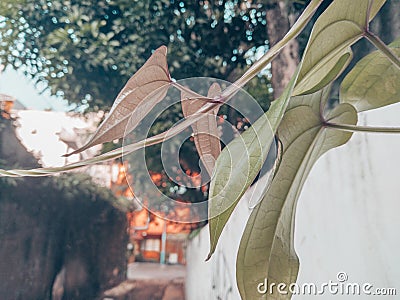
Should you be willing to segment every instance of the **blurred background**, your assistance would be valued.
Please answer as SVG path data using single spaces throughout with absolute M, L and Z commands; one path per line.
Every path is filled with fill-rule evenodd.
M 1 0 L 0 6 L 0 168 L 25 168 L 41 166 L 58 166 L 96 155 L 121 146 L 122 141 L 118 140 L 66 158 L 60 156 L 81 146 L 104 118 L 121 88 L 160 45 L 168 46 L 168 64 L 171 75 L 176 80 L 194 77 L 211 77 L 233 82 L 243 74 L 248 67 L 284 36 L 309 1 L 259 0 L 178 1 L 174 0 L 102 0 L 98 1 L 74 0 Z M 195 267 L 198 261 L 188 265 L 189 249 L 204 249 L 205 222 L 198 222 L 192 215 L 186 224 L 167 221 L 161 210 L 156 216 L 133 201 L 134 195 L 125 175 L 126 163 L 116 160 L 63 175 L 34 179 L 0 179 L 0 299 L 186 299 L 220 299 L 238 299 L 231 254 L 220 253 L 210 268 L 212 275 L 204 271 L 213 282 L 202 291 L 195 288 L 197 275 L 202 278 Z M 304 32 L 289 44 L 274 61 L 244 88 L 263 108 L 267 110 L 271 101 L 279 96 L 290 79 L 305 47 L 313 22 L 332 1 L 326 0 Z M 152 180 L 167 195 L 182 202 L 200 202 L 207 198 L 208 186 L 181 191 L 162 169 L 155 147 L 148 162 Z M 400 32 L 400 2 L 389 0 L 371 26 L 387 44 Z M 180 163 L 186 173 L 195 178 L 200 171 L 193 141 L 187 141 L 181 150 Z M 229 107 L 222 107 L 218 115 L 233 125 L 239 133 L 248 125 L 246 119 Z M 162 132 L 184 116 L 178 107 L 152 127 L 153 134 Z M 373 49 L 367 42 L 362 41 L 354 46 L 355 61 Z M 177 205 L 175 213 L 184 216 L 189 213 Z M 332 98 L 337 100 L 337 89 L 333 88 Z M 237 219 L 246 219 L 247 212 Z M 197 293 L 187 292 L 188 286 Z

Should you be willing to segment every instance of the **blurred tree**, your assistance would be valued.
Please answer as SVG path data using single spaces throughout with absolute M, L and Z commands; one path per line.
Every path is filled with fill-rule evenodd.
M 59 176 L 43 178 L 32 178 L 9 180 L 0 179 L 0 294 L 2 300 L 27 299 L 62 299 L 52 297 L 52 290 L 64 299 L 96 299 L 104 291 L 120 283 L 125 279 L 126 265 L 126 247 L 127 241 L 125 212 L 114 207 L 116 200 L 109 190 L 94 183 L 87 174 L 67 174 Z M 0 168 L 11 168 L 20 165 L 36 167 L 37 163 L 33 156 L 21 145 L 15 134 L 15 129 L 12 124 L 13 120 L 5 120 L 0 115 L 0 140 L 7 143 L 0 143 Z
M 208 76 L 233 81 L 241 74 L 241 70 L 253 61 L 256 51 L 266 52 L 268 46 L 264 5 L 248 1 L 185 1 L 163 0 L 150 1 L 112 0 L 99 0 L 94 6 L 92 1 L 60 1 L 7 0 L 0 3 L 0 52 L 0 61 L 7 65 L 22 69 L 37 82 L 45 82 L 53 94 L 61 94 L 73 104 L 86 105 L 91 109 L 99 109 L 109 107 L 120 89 L 150 55 L 152 50 L 164 44 L 169 48 L 168 60 L 170 72 L 175 79 Z M 270 101 L 270 86 L 266 76 L 260 76 L 250 85 L 257 94 L 265 109 Z M 168 128 L 182 117 L 180 107 L 175 106 L 162 122 L 158 122 L 153 131 L 159 132 Z M 195 154 L 184 159 L 191 170 L 198 172 L 198 158 Z M 234 122 L 238 117 L 227 107 L 220 112 L 229 116 L 229 121 Z M 193 143 L 184 143 L 181 153 L 194 152 Z M 159 159 L 154 147 L 154 162 L 149 163 L 155 171 Z M 198 192 L 188 191 L 185 198 L 198 199 Z M 165 189 L 167 194 L 174 187 L 170 181 Z
M 293 39 L 271 63 L 271 71 L 273 75 L 271 79 L 274 90 L 274 98 L 279 97 L 290 80 L 296 69 L 299 62 L 299 46 L 297 40 Z M 266 12 L 267 24 L 267 30 L 269 38 L 269 42 L 271 46 L 275 45 L 278 41 L 282 39 L 289 30 L 296 17 L 296 12 L 289 9 L 288 1 L 284 0 L 277 0 L 273 1 L 267 1 L 267 8 Z
M 252 59 L 251 54 L 262 45 L 266 51 L 267 41 L 265 11 L 264 5 L 241 0 L 229 1 L 191 1 L 159 0 L 154 1 L 102 0 L 96 2 L 84 0 L 45 1 L 21 0 L 5 0 L 0 3 L 0 60 L 4 63 L 23 70 L 38 82 L 46 82 L 53 94 L 61 94 L 73 104 L 89 104 L 92 109 L 104 106 L 110 106 L 116 95 L 130 76 L 139 68 L 150 55 L 151 51 L 163 44 L 168 46 L 170 52 L 168 56 L 170 71 L 175 79 L 200 76 L 214 77 L 232 81 L 239 75 L 238 69 L 244 68 Z
M 269 48 L 268 33 L 273 44 L 283 36 L 289 28 L 290 20 L 304 4 L 283 0 L 246 1 L 242 0 L 197 1 L 155 0 L 136 1 L 128 0 L 100 0 L 95 3 L 87 0 L 5 0 L 0 3 L 0 61 L 7 65 L 22 69 L 37 82 L 45 82 L 53 94 L 63 95 L 71 104 L 84 105 L 94 110 L 109 107 L 120 89 L 150 55 L 152 50 L 163 44 L 168 46 L 169 52 L 168 59 L 170 72 L 175 79 L 191 77 L 214 77 L 233 81 L 242 74 L 244 68 L 255 60 L 256 56 L 264 53 Z M 297 43 L 293 42 L 294 47 L 278 57 L 278 62 L 272 64 L 272 81 L 276 97 L 281 92 L 297 63 Z M 255 97 L 266 110 L 272 98 L 272 87 L 269 81 L 270 75 L 266 72 L 253 80 L 246 88 Z M 182 118 L 182 114 L 178 106 L 171 110 L 170 114 L 154 127 L 154 133 L 164 130 Z M 198 159 L 196 155 L 182 156 L 182 164 L 195 172 L 199 172 Z M 156 146 L 149 151 L 151 169 L 157 170 L 159 159 Z M 226 106 L 220 110 L 232 124 L 236 124 L 238 115 Z M 201 199 L 197 191 L 188 190 L 185 196 L 178 196 L 192 201 Z M 195 153 L 193 143 L 184 143 L 180 153 Z M 164 192 L 168 195 L 175 185 L 166 179 L 167 184 Z

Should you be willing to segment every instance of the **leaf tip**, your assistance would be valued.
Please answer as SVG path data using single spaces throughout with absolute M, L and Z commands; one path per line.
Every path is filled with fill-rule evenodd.
M 161 46 L 157 49 L 156 48 L 156 52 L 160 52 L 164 54 L 165 56 L 167 53 L 167 46 L 163 45 Z
M 212 254 L 214 253 L 210 252 L 205 260 L 206 262 L 209 261 L 212 256 Z

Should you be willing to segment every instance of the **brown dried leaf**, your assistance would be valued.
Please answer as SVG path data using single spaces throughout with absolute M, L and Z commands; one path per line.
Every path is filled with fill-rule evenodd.
M 203 117 L 193 124 L 191 125 L 193 130 L 195 146 L 204 165 L 208 173 L 211 175 L 215 165 L 215 161 L 221 152 L 221 147 L 218 134 L 216 116 L 220 107 L 218 106 Z M 197 113 L 208 101 L 204 99 L 195 98 L 186 91 L 181 91 L 181 98 L 182 110 L 185 118 Z M 214 98 L 221 95 L 221 88 L 218 83 L 214 83 L 209 89 L 207 97 L 210 98 Z
M 168 70 L 166 55 L 167 53 L 167 46 L 160 46 L 146 62 L 129 80 L 116 98 L 108 116 L 99 127 L 87 143 L 82 147 L 66 155 L 67 156 L 81 152 L 95 145 L 111 141 L 120 138 L 124 136 L 126 127 L 129 121 L 129 129 L 132 131 L 151 109 L 165 97 L 171 80 Z M 130 118 L 132 113 L 135 113 L 135 118 Z

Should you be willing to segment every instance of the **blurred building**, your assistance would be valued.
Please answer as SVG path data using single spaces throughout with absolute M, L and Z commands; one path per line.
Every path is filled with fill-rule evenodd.
M 146 262 L 156 262 L 168 264 L 186 264 L 186 250 L 188 237 L 191 231 L 199 226 L 195 223 L 188 222 L 194 218 L 189 208 L 183 206 L 177 201 L 175 205 L 173 213 L 179 216 L 181 220 L 188 220 L 184 223 L 176 222 L 167 219 L 172 217 L 157 211 L 157 215 L 149 212 L 146 208 L 138 205 L 136 210 L 127 213 L 129 238 L 131 254 L 129 260 L 131 262 L 137 261 Z M 133 176 L 125 172 L 126 164 L 120 163 L 115 163 L 113 167 L 113 179 L 111 187 L 114 194 L 118 197 L 134 198 L 134 193 L 127 182 L 133 179 L 126 176 Z

